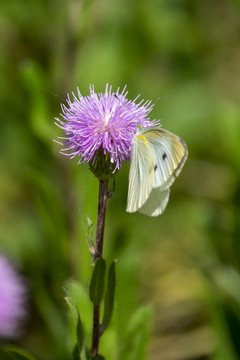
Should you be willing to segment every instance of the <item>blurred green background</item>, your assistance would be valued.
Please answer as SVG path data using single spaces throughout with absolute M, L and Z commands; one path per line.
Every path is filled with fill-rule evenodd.
M 240 105 L 240 0 L 115 0 L 10 0 L 0 3 L 0 117 L 1 121 L 0 162 L 0 251 L 13 260 L 29 282 L 29 315 L 24 334 L 16 343 L 29 351 L 40 360 L 69 360 L 73 342 L 69 333 L 71 326 L 65 301 L 64 284 L 67 279 L 78 280 L 87 288 L 91 264 L 86 243 L 87 216 L 95 223 L 97 207 L 98 185 L 87 165 L 79 166 L 76 159 L 70 161 L 59 153 L 60 146 L 51 140 L 63 134 L 54 124 L 54 117 L 59 116 L 60 104 L 65 102 L 67 93 L 75 92 L 78 85 L 83 96 L 89 94 L 89 84 L 94 84 L 97 92 L 103 91 L 108 81 L 114 90 L 127 84 L 128 98 L 133 100 L 140 92 L 142 98 L 155 100 L 161 97 L 151 114 L 151 118 L 161 119 L 163 127 L 181 136 L 188 145 L 189 157 L 180 176 L 172 187 L 169 205 L 162 216 L 151 218 L 125 212 L 129 166 L 125 165 L 116 178 L 116 189 L 108 207 L 104 253 L 108 263 L 117 257 L 117 298 L 113 323 L 101 340 L 101 350 L 108 360 L 206 360 L 240 360 Z M 81 300 L 85 315 L 91 316 L 82 290 Z M 91 327 L 91 319 L 87 318 L 85 326 Z M 151 332 L 151 340 L 147 346 L 147 337 Z

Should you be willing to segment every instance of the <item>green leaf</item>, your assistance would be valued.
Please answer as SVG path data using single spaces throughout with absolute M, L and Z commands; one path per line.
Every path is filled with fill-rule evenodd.
M 113 312 L 114 306 L 115 290 L 116 284 L 115 265 L 115 260 L 110 266 L 108 273 L 108 276 L 107 287 L 104 302 L 104 312 L 102 324 L 103 325 L 103 329 L 102 333 L 106 330 L 111 320 Z
M 105 358 L 101 355 L 95 355 L 91 357 L 91 360 L 105 360 Z
M 78 347 L 79 355 L 81 352 L 83 347 L 84 341 L 84 335 L 82 323 L 80 315 L 76 304 L 75 300 L 70 297 L 65 297 L 65 299 L 71 311 L 74 321 L 76 328 L 76 334 L 78 343 Z M 75 347 L 73 355 L 75 356 Z M 80 359 L 80 354 L 79 357 Z
M 19 348 L 16 346 L 4 346 L 3 349 L 7 356 L 3 355 L 3 360 L 11 360 L 35 360 L 35 358 L 30 354 L 23 349 Z M 1 358 L 2 360 L 2 357 Z
M 92 256 L 94 255 L 94 226 L 92 221 L 88 216 L 87 218 L 87 223 L 86 238 L 87 244 L 89 251 Z
M 49 106 L 47 100 L 47 98 L 42 90 L 46 87 L 47 80 L 44 72 L 37 62 L 28 59 L 22 62 L 20 69 L 20 73 L 22 77 L 23 83 L 29 95 L 29 104 L 30 126 L 37 136 L 41 139 L 49 142 L 49 137 L 54 137 L 55 133 L 51 125 L 48 120 L 50 112 Z
M 79 312 L 78 311 L 78 316 L 77 327 L 76 331 L 77 333 L 77 337 L 78 343 L 79 351 L 80 353 L 83 347 L 84 339 L 84 337 L 83 328 Z
M 135 311 L 131 317 L 128 322 L 128 328 L 123 348 L 120 355 L 119 360 L 145 360 L 146 358 L 148 342 L 149 342 L 153 319 L 152 308 L 148 306 L 143 306 Z
M 0 359 L 7 360 L 13 360 L 13 357 L 5 352 L 0 348 Z
M 99 305 L 102 299 L 104 290 L 104 283 L 106 266 L 105 261 L 104 259 L 100 257 L 96 260 L 91 280 L 89 288 L 89 296 L 91 301 L 95 304 Z
M 78 321 L 78 311 L 76 303 L 74 299 L 68 296 L 69 297 L 65 297 L 65 301 L 66 301 L 68 305 L 70 310 L 75 324 L 77 325 Z
M 81 310 L 81 320 L 86 334 L 91 332 L 92 330 L 92 323 L 88 321 L 92 316 L 92 304 L 89 300 L 89 295 L 88 291 L 82 284 L 77 281 L 73 279 L 69 279 L 71 280 L 66 281 L 64 285 L 64 290 L 67 295 L 68 296 L 64 299 L 69 303 L 70 302 L 69 306 L 73 314 L 74 322 L 74 328 L 76 328 L 77 324 L 77 314 L 76 307 Z M 75 338 L 72 345 L 73 347 L 75 343 Z M 73 304 L 73 311 L 71 308 L 71 304 Z
M 77 343 L 74 347 L 73 352 L 73 360 L 81 360 L 79 349 L 78 345 Z

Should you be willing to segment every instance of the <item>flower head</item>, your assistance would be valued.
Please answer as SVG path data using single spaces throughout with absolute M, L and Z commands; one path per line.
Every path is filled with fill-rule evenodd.
M 25 285 L 23 280 L 15 271 L 10 263 L 6 260 L 7 259 L 0 254 L 0 338 L 7 337 L 16 337 L 19 333 L 21 320 L 25 317 L 26 313 L 25 305 L 26 295 L 26 290 Z
M 154 122 L 150 122 L 147 116 L 152 109 L 151 101 L 135 103 L 139 96 L 132 101 L 126 98 L 127 93 L 125 89 L 120 93 L 118 88 L 116 93 L 112 93 L 112 87 L 107 84 L 105 92 L 96 94 L 93 86 L 90 86 L 90 96 L 83 97 L 78 88 L 78 99 L 73 93 L 73 100 L 68 96 L 67 102 L 68 106 L 61 105 L 63 121 L 57 118 L 56 124 L 65 131 L 66 136 L 60 139 L 65 140 L 64 144 L 65 148 L 60 152 L 71 158 L 78 156 L 80 157 L 79 163 L 88 162 L 91 166 L 95 163 L 99 149 L 106 156 L 108 156 L 112 172 L 121 168 L 123 159 L 126 162 L 130 160 L 131 152 L 131 141 L 137 125 L 141 125 L 144 127 L 157 124 Z

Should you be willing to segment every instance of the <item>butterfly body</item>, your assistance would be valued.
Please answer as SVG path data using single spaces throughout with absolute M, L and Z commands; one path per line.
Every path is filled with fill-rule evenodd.
M 166 130 L 158 126 L 150 126 L 145 128 L 138 126 L 132 141 L 132 146 L 131 163 L 129 175 L 129 182 L 127 208 L 127 212 L 138 212 L 151 216 L 157 216 L 163 212 L 168 202 L 170 191 L 170 187 L 180 172 L 187 158 L 187 147 L 185 143 L 181 138 Z

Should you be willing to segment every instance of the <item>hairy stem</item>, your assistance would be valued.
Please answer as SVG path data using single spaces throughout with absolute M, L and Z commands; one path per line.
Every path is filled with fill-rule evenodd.
M 99 194 L 98 211 L 97 224 L 96 239 L 94 255 L 94 259 L 95 261 L 98 257 L 102 257 L 104 235 L 105 221 L 106 210 L 107 200 L 109 196 L 108 186 L 108 182 L 99 181 Z M 100 309 L 98 304 L 94 304 L 93 315 L 93 324 L 92 347 L 92 355 L 98 354 L 98 350 L 100 337 L 99 320 L 99 311 Z

